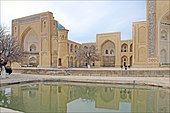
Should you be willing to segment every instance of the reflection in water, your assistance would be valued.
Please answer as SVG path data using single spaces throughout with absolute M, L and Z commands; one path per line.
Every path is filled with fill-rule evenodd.
M 57 113 L 86 112 L 113 112 L 111 113 L 122 112 L 137 113 L 141 112 L 148 113 L 166 113 L 170 112 L 170 94 L 167 90 L 159 88 L 136 88 L 129 86 L 129 88 L 121 87 L 117 87 L 113 85 L 111 86 L 107 86 L 99 85 L 101 86 L 87 85 L 89 86 L 83 85 L 75 85 L 48 83 L 34 83 L 36 84 L 12 85 L 14 86 L 1 87 L 0 92 L 0 106 L 9 108 L 25 112 L 53 112 Z

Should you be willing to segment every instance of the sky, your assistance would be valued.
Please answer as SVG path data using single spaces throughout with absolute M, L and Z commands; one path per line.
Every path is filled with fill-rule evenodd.
M 48 1 L 34 0 L 36 1 L 31 0 L 23 1 L 2 0 L 0 1 L 1 9 L 0 18 L 1 24 L 7 26 L 11 31 L 11 23 L 12 19 L 14 19 L 39 13 L 48 11 L 52 12 L 55 19 L 67 29 L 69 30 L 69 39 L 78 42 L 82 43 L 85 42 L 95 42 L 96 40 L 96 34 L 116 32 L 121 32 L 121 39 L 124 40 L 132 39 L 132 22 L 143 21 L 147 20 L 146 19 L 146 1 L 144 0 L 130 0 L 132 1 L 124 0 L 119 0 L 121 1 L 116 0 L 102 1 L 103 0 L 96 1 L 98 0 L 90 1 L 71 0 L 69 1 L 61 1 L 54 0 Z

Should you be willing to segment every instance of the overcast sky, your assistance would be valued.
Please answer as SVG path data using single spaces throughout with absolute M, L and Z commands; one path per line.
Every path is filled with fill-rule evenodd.
M 2 0 L 1 3 L 1 24 L 8 26 L 10 30 L 11 28 L 11 20 L 14 19 L 26 16 L 43 12 L 49 11 L 53 13 L 55 19 L 59 21 L 65 28 L 69 30 L 69 38 L 74 41 L 79 42 L 92 42 L 96 41 L 96 34 L 114 32 L 121 32 L 122 34 L 121 38 L 124 40 L 131 39 L 132 37 L 132 22 L 141 21 L 145 21 L 146 19 L 146 4 L 145 0 L 136 0 L 128 1 L 124 0 L 116 1 L 117 0 L 109 1 L 77 1 L 8 1 Z

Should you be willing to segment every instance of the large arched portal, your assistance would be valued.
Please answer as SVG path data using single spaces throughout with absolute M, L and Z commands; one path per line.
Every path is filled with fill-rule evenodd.
M 158 47 L 160 48 L 158 48 L 160 60 L 160 64 L 162 65 L 166 65 L 168 64 L 169 66 L 170 62 L 170 9 L 168 12 L 163 15 L 160 21 L 159 26 L 159 43 L 158 41 L 159 46 Z
M 22 37 L 23 42 L 24 46 L 24 50 L 27 51 L 31 51 L 33 50 L 29 50 L 31 49 L 29 48 L 33 46 L 35 50 L 35 47 L 37 52 L 39 51 L 39 41 L 40 43 L 37 33 L 32 29 L 29 31 L 28 32 L 25 36 L 26 37 Z
M 114 67 L 115 65 L 115 44 L 111 41 L 109 40 L 103 43 L 101 49 L 102 47 L 101 51 L 102 55 L 102 60 L 104 68 L 105 67 Z
M 27 60 L 27 64 L 26 62 L 21 65 L 24 65 L 25 64 L 33 66 L 38 66 L 39 60 L 39 53 L 40 49 L 39 46 L 40 48 L 39 44 L 40 46 L 40 41 L 37 34 L 32 28 L 28 27 L 22 34 L 21 39 L 22 37 L 21 42 L 24 48 L 24 50 L 30 58 L 28 62 Z M 31 57 L 34 56 L 36 57 Z

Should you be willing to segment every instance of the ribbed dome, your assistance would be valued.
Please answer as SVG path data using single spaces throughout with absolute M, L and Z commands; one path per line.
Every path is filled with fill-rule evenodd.
M 61 30 L 66 28 L 59 23 L 58 24 L 58 28 L 56 29 Z

